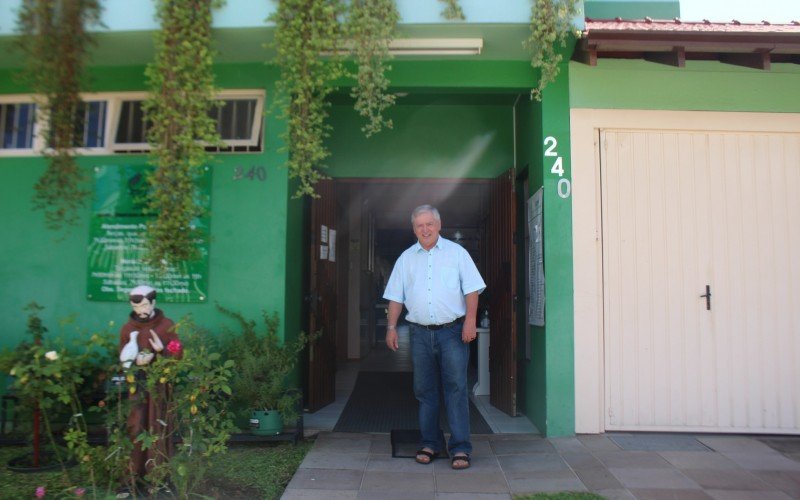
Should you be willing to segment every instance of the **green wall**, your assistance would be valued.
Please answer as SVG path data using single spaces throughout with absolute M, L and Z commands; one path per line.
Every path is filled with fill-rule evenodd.
M 524 328 L 523 335 L 530 334 L 531 360 L 525 358 L 525 338 L 520 338 L 518 345 L 522 410 L 545 436 L 570 435 L 574 433 L 574 368 L 573 321 L 572 238 L 572 220 L 571 193 L 566 197 L 559 196 L 559 179 L 571 182 L 569 127 L 569 67 L 562 63 L 559 77 L 543 91 L 542 103 L 521 100 L 517 107 L 518 156 L 517 164 L 521 168 L 529 164 L 529 190 L 531 195 L 543 186 L 543 227 L 545 294 L 545 327 L 532 326 Z M 561 177 L 551 171 L 557 158 L 561 159 L 564 171 Z M 549 136 L 556 139 L 555 147 L 551 148 Z M 558 156 L 547 156 L 548 151 Z M 562 188 L 562 194 L 567 194 L 566 189 Z
M 173 320 L 191 313 L 198 324 L 213 331 L 223 324 L 234 325 L 216 311 L 215 302 L 253 318 L 259 318 L 261 310 L 277 311 L 285 322 L 290 317 L 289 330 L 300 330 L 299 305 L 302 261 L 288 264 L 287 254 L 296 254 L 302 241 L 302 202 L 291 201 L 286 169 L 281 166 L 287 155 L 279 151 L 281 124 L 272 113 L 265 117 L 265 149 L 262 153 L 214 155 L 213 169 L 208 304 L 159 304 Z M 46 167 L 42 157 L 0 158 L 0 210 L 5 216 L 7 234 L 0 244 L 0 284 L 0 300 L 4 307 L 0 325 L 0 347 L 14 345 L 24 336 L 26 315 L 21 309 L 32 300 L 46 307 L 42 317 L 53 335 L 72 336 L 75 328 L 59 328 L 58 321 L 75 313 L 77 325 L 90 330 L 100 329 L 115 321 L 114 331 L 125 321 L 130 308 L 127 303 L 90 301 L 86 299 L 86 288 L 89 209 L 83 211 L 77 225 L 64 235 L 45 230 L 42 213 L 32 210 L 33 185 Z M 217 85 L 221 88 L 266 88 L 269 102 L 277 72 L 262 64 L 217 66 Z M 143 67 L 93 68 L 89 87 L 94 91 L 144 90 Z M 146 155 L 81 156 L 78 163 L 88 175 L 95 165 L 144 164 Z M 238 167 L 263 166 L 267 171 L 267 181 L 233 180 L 234 169 Z M 23 92 L 8 72 L 0 74 L 0 93 Z
M 512 106 L 513 98 L 509 97 L 507 105 L 397 105 L 387 114 L 394 121 L 394 128 L 385 130 L 369 138 L 362 133 L 363 119 L 358 116 L 351 105 L 335 105 L 331 111 L 332 135 L 328 142 L 331 153 L 327 174 L 336 177 L 399 177 L 458 178 L 462 177 L 493 178 L 509 168 L 513 162 L 513 129 Z
M 680 8 L 678 0 L 586 0 L 584 4 L 585 16 L 594 19 L 613 19 L 620 16 L 624 19 L 642 19 L 648 16 L 654 19 L 672 19 L 676 17 L 680 17 Z
M 600 59 L 595 67 L 576 62 L 570 62 L 570 99 L 572 108 L 640 109 L 773 112 L 800 112 L 800 65 L 773 63 L 770 71 L 751 69 L 710 61 L 687 61 L 685 69 L 639 60 Z

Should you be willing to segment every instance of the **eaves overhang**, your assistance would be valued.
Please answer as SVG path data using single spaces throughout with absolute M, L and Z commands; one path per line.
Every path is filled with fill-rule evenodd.
M 616 58 L 641 59 L 683 68 L 686 60 L 716 60 L 730 64 L 765 70 L 769 70 L 773 62 L 800 64 L 800 22 L 794 21 L 789 24 L 772 24 L 765 22 L 760 24 L 698 22 L 684 22 L 678 19 L 672 20 L 595 20 L 587 19 L 582 35 L 572 59 L 591 65 L 596 65 L 598 58 Z

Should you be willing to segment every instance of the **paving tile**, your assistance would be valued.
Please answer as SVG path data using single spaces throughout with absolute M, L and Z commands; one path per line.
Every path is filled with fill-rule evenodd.
M 517 494 L 527 493 L 546 492 L 581 491 L 586 491 L 586 487 L 571 470 L 559 470 L 557 471 L 541 471 L 529 472 L 521 471 L 506 473 L 506 478 L 512 493 Z
M 344 470 L 315 469 L 298 469 L 286 489 L 307 489 L 330 490 L 359 490 L 364 471 Z
M 306 455 L 299 468 L 334 469 L 350 469 L 362 471 L 365 469 L 368 458 L 368 454 L 362 452 L 358 453 L 345 453 L 333 452 L 333 450 L 313 450 Z
M 672 468 L 672 465 L 657 453 L 653 452 L 639 451 L 601 451 L 593 453 L 607 468 Z
M 492 444 L 487 440 L 479 440 L 481 441 L 472 440 L 472 448 L 473 446 L 472 455 L 493 455 Z
M 537 441 L 545 439 L 540 436 L 541 435 L 531 433 L 502 433 L 498 434 L 487 435 L 489 442 L 506 441 Z
M 708 500 L 713 498 L 701 490 L 682 490 L 648 489 L 631 489 L 630 492 L 639 500 Z
M 493 473 L 502 475 L 502 471 L 497 458 L 492 454 L 481 454 L 479 455 L 472 455 L 471 460 L 471 465 L 468 469 L 462 470 L 456 470 L 452 469 L 451 462 L 449 458 L 434 461 L 434 470 L 435 474 L 453 474 L 476 473 Z
M 657 453 L 678 469 L 740 469 L 739 465 L 729 459 L 723 455 L 712 451 L 702 452 L 696 452 L 692 451 L 688 452 L 680 451 L 666 451 Z
M 726 452 L 725 456 L 745 469 L 756 470 L 769 470 L 800 471 L 800 463 L 790 459 L 775 451 L 765 452 L 766 453 L 754 452 L 749 453 L 743 452 Z
M 390 440 L 388 438 L 385 440 L 375 440 L 371 441 L 370 449 L 369 451 L 371 456 L 378 456 L 391 457 L 392 449 Z
M 434 474 L 409 472 L 401 474 L 395 472 L 377 471 L 366 471 L 364 474 L 361 489 L 363 491 L 394 492 L 434 492 Z
M 559 453 L 588 453 L 589 451 L 581 441 L 575 437 L 563 437 L 559 438 L 550 438 L 549 441 Z
M 705 490 L 712 498 L 722 500 L 788 500 L 791 498 L 782 492 L 774 491 L 743 491 L 721 490 Z
M 722 470 L 700 469 L 691 469 L 682 471 L 685 475 L 693 480 L 706 489 L 725 490 L 751 490 L 755 491 L 762 490 L 772 490 L 777 489 L 767 485 L 764 481 L 752 474 L 744 470 Z
M 458 474 L 435 474 L 435 487 L 437 492 L 460 493 L 509 493 L 509 486 L 502 474 L 491 473 L 472 472 L 468 469 Z
M 409 500 L 409 493 L 401 491 L 397 492 L 377 491 L 359 491 L 357 498 L 359 500 Z M 434 492 L 414 492 L 413 497 L 416 500 L 436 500 L 437 496 Z
M 781 436 L 779 437 L 759 437 L 758 440 L 778 451 L 785 454 L 800 454 L 800 437 Z
M 608 469 L 602 468 L 574 469 L 573 470 L 586 487 L 588 489 L 594 491 L 608 489 L 618 489 L 622 488 L 622 484 L 611 473 Z
M 582 444 L 592 451 L 619 451 L 620 449 L 618 445 L 617 445 L 607 437 L 603 435 L 580 435 L 576 437 Z
M 538 440 L 514 441 L 495 441 L 491 443 L 493 451 L 497 455 L 512 455 L 536 453 L 555 453 L 556 450 L 552 444 L 546 440 L 542 439 Z
M 578 453 L 568 452 L 561 455 L 568 465 L 574 469 L 579 468 L 603 468 L 605 467 L 602 462 L 593 455 L 589 453 Z
M 347 490 L 333 491 L 321 489 L 314 490 L 312 489 L 287 489 L 282 496 L 280 500 L 352 500 L 357 498 L 359 493 L 357 490 Z
M 594 491 L 594 493 L 598 494 L 608 500 L 636 500 L 636 498 L 629 490 L 625 489 L 611 489 L 607 490 L 602 490 Z
M 735 452 L 761 452 L 774 451 L 772 448 L 754 438 L 742 436 L 706 436 L 697 438 L 697 440 L 714 450 L 722 453 Z
M 697 483 L 683 474 L 679 471 L 672 469 L 632 468 L 609 468 L 612 474 L 619 480 L 621 484 L 627 488 L 658 489 L 698 489 L 701 487 Z
M 345 438 L 327 437 L 321 434 L 317 439 L 314 446 L 314 450 L 333 450 L 339 453 L 368 453 L 372 446 L 372 441 L 369 437 Z
M 779 490 L 787 494 L 793 498 L 800 498 L 800 472 L 790 471 L 752 471 L 752 473 L 770 485 L 774 489 Z
M 696 437 L 676 434 L 659 434 L 657 435 L 645 434 L 628 436 L 609 436 L 609 438 L 624 450 L 655 451 L 709 451 L 709 448 L 698 441 Z
M 556 454 L 547 454 L 539 453 L 530 455 L 516 455 L 498 456 L 497 459 L 503 471 L 507 473 L 517 471 L 548 471 L 567 470 L 568 468 L 565 462 Z
M 371 457 L 366 465 L 366 471 L 407 472 L 422 473 L 433 474 L 433 465 L 418 464 L 414 459 L 402 458 Z
M 489 493 L 437 493 L 436 498 L 439 500 L 511 500 L 511 494 Z

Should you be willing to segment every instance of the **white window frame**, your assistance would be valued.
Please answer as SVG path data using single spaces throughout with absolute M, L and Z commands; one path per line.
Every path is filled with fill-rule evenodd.
M 224 101 L 230 99 L 254 99 L 256 103 L 253 122 L 249 139 L 227 140 L 222 140 L 227 147 L 254 146 L 259 145 L 263 124 L 263 113 L 265 97 L 265 90 L 237 90 L 221 90 L 213 98 Z M 109 139 L 107 148 L 112 151 L 135 151 L 148 152 L 151 146 L 147 143 L 117 143 L 116 140 L 123 101 L 131 101 L 144 100 L 147 96 L 147 92 L 129 92 L 127 93 L 115 93 L 113 106 L 109 101 L 108 119 L 111 124 Z
M 75 153 L 84 156 L 94 156 L 107 155 L 121 152 L 146 153 L 151 149 L 149 143 L 117 143 L 116 138 L 123 101 L 145 100 L 148 92 L 103 92 L 101 93 L 80 93 L 81 101 L 106 101 L 106 117 L 103 125 L 104 135 L 104 145 L 100 147 L 82 147 L 74 149 Z M 42 97 L 32 94 L 9 94 L 0 96 L 0 104 L 32 103 L 36 105 L 36 119 L 33 131 L 34 135 L 32 148 L 20 149 L 0 149 L 0 157 L 39 156 L 51 150 L 42 136 L 42 124 L 46 122 L 47 117 L 41 106 Z M 250 137 L 246 139 L 224 140 L 225 147 L 252 147 L 260 145 L 263 132 L 263 113 L 266 94 L 263 89 L 238 89 L 220 91 L 213 97 L 218 100 L 235 99 L 255 99 L 256 105 Z
M 128 101 L 144 101 L 148 94 L 145 92 L 126 92 L 124 93 L 115 93 L 113 103 L 110 107 L 108 114 L 109 130 L 108 142 L 107 147 L 112 152 L 127 151 L 136 152 L 149 152 L 150 146 L 147 142 L 139 143 L 117 143 L 116 140 L 123 102 Z
M 228 90 L 218 92 L 214 99 L 224 101 L 227 99 L 234 100 L 255 99 L 256 103 L 251 131 L 250 138 L 246 139 L 230 140 L 222 140 L 226 145 L 231 147 L 244 146 L 257 146 L 259 143 L 263 125 L 263 110 L 265 98 L 265 92 L 262 90 Z
M 39 156 L 44 146 L 42 138 L 40 136 L 40 127 L 43 119 L 42 108 L 38 99 L 33 94 L 10 94 L 6 95 L 0 95 L 0 104 L 33 104 L 36 106 L 35 121 L 33 129 L 32 148 L 0 148 L 0 157 L 16 157 Z

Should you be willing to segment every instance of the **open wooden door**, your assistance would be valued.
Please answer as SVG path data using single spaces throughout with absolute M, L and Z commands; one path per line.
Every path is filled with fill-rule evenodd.
M 492 181 L 490 193 L 487 259 L 487 287 L 490 321 L 490 401 L 492 405 L 512 416 L 517 416 L 517 347 L 516 324 L 516 251 L 514 237 L 516 217 L 515 171 L 513 167 Z
M 319 181 L 316 185 L 316 191 L 319 197 L 311 200 L 310 279 L 308 300 L 309 324 L 310 333 L 321 332 L 320 336 L 309 346 L 308 353 L 307 391 L 305 404 L 306 410 L 314 412 L 335 400 L 335 365 L 336 325 L 337 247 L 343 244 L 336 239 L 337 214 L 334 182 L 329 179 Z

